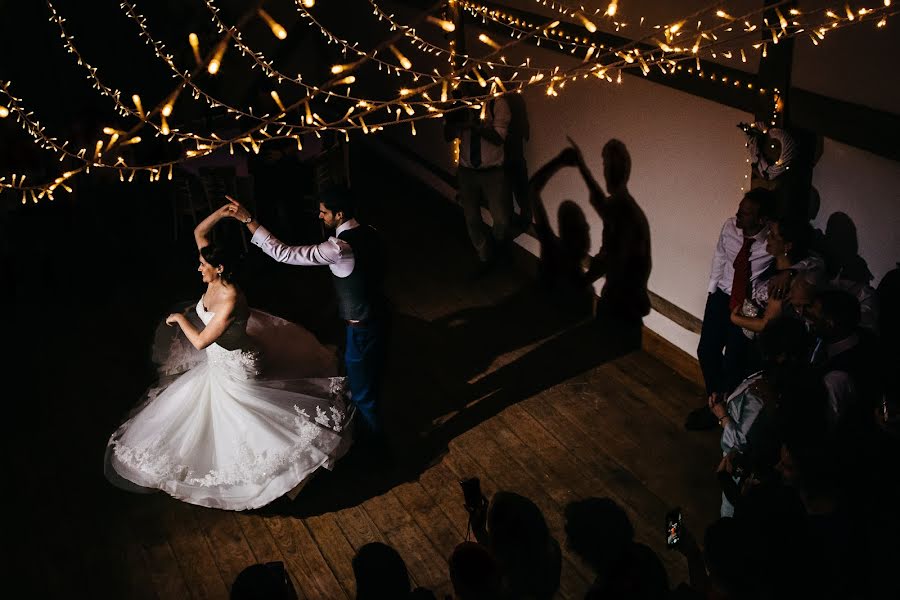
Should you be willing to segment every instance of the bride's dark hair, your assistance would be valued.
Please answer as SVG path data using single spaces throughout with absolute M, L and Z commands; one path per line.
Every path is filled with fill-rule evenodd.
M 240 260 L 240 256 L 226 247 L 212 243 L 200 249 L 200 253 L 204 260 L 215 268 L 222 267 L 221 279 L 228 283 L 233 282 Z

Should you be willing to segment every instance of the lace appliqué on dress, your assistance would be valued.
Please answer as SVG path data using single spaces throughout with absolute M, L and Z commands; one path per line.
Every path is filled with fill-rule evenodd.
M 173 457 L 159 451 L 165 446 L 164 441 L 169 437 L 164 433 L 159 435 L 149 444 L 141 448 L 130 447 L 119 441 L 114 442 L 114 455 L 126 466 L 139 471 L 160 482 L 175 480 L 202 487 L 224 486 L 235 486 L 250 483 L 260 483 L 278 474 L 293 464 L 310 460 L 310 448 L 315 447 L 314 441 L 325 432 L 308 418 L 294 418 L 293 429 L 296 436 L 290 449 L 282 452 L 255 454 L 248 444 L 242 441 L 237 444 L 237 462 L 199 476 Z

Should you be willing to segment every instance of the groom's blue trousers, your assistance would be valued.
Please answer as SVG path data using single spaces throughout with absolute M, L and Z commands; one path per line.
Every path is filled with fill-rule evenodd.
M 378 321 L 348 324 L 345 354 L 345 366 L 351 393 L 351 400 L 358 410 L 357 418 L 361 419 L 363 424 L 370 433 L 381 433 L 382 427 L 380 409 L 380 388 L 385 355 L 385 337 L 384 324 Z

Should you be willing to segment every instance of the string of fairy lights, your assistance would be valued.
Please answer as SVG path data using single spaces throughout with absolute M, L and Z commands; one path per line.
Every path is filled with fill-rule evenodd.
M 39 147 L 57 155 L 61 165 L 58 175 L 36 183 L 23 174 L 0 175 L 0 191 L 19 192 L 23 203 L 52 199 L 59 190 L 71 192 L 72 178 L 93 168 L 117 170 L 120 181 L 133 181 L 137 173 L 144 173 L 151 182 L 172 178 L 174 165 L 224 149 L 258 153 L 263 144 L 276 140 L 295 140 L 301 150 L 303 135 L 341 132 L 348 140 L 350 130 L 373 133 L 392 125 L 407 124 L 416 136 L 416 121 L 441 117 L 454 110 L 479 110 L 483 119 L 488 99 L 542 85 L 549 96 L 557 96 L 568 81 L 592 76 L 610 83 L 622 83 L 622 71 L 638 68 L 646 77 L 657 66 L 664 74 L 684 73 L 753 92 L 753 84 L 703 69 L 700 57 L 746 61 L 752 52 L 765 59 L 768 45 L 805 35 L 817 46 L 833 30 L 873 21 L 880 30 L 897 11 L 890 0 L 875 8 L 850 8 L 849 3 L 804 14 L 782 2 L 737 16 L 727 14 L 720 2 L 666 25 L 650 25 L 646 34 L 613 47 L 595 42 L 594 35 L 600 26 L 618 31 L 630 25 L 622 17 L 616 0 L 590 12 L 552 0 L 534 0 L 565 18 L 533 22 L 501 7 L 465 0 L 445 0 L 450 6 L 508 32 L 508 39 L 500 44 L 483 31 L 477 37 L 485 53 L 459 52 L 452 38 L 445 47 L 418 34 L 417 26 L 434 26 L 443 38 L 457 27 L 442 14 L 443 2 L 403 24 L 373 0 L 366 0 L 379 22 L 385 21 L 388 37 L 367 49 L 336 34 L 313 12 L 315 0 L 293 0 L 299 20 L 318 31 L 327 44 L 336 44 L 344 61 L 331 67 L 331 79 L 317 84 L 280 71 L 273 61 L 244 41 L 242 30 L 253 17 L 263 20 L 278 41 L 288 37 L 288 30 L 259 5 L 232 25 L 224 22 L 214 0 L 204 0 L 219 39 L 203 56 L 197 35 L 191 32 L 188 41 L 195 64 L 190 70 L 178 65 L 166 45 L 151 33 L 150 25 L 131 0 L 121 0 L 121 9 L 137 26 L 140 38 L 172 72 L 177 85 L 146 111 L 138 91 L 130 95 L 105 82 L 98 69 L 80 53 L 64 19 L 51 0 L 47 0 L 51 21 L 58 28 L 64 48 L 85 71 L 93 89 L 113 102 L 115 114 L 133 124 L 128 128 L 104 127 L 91 148 L 82 148 L 49 133 L 36 116 L 11 91 L 12 82 L 0 81 L 0 118 L 14 118 Z M 238 108 L 206 92 L 201 81 L 222 71 L 225 52 L 232 47 L 272 81 L 271 104 L 261 110 Z M 237 133 L 221 137 L 215 132 L 191 131 L 187 123 L 170 124 L 176 103 L 186 97 L 230 118 Z M 559 49 L 582 59 L 575 66 L 541 65 L 530 54 L 518 65 L 507 63 L 506 52 L 521 44 L 555 43 Z M 152 135 L 178 147 L 176 158 L 128 165 L 124 148 L 141 143 L 141 130 L 149 125 Z M 379 99 L 350 94 L 366 63 L 377 66 L 377 72 L 401 80 L 396 95 Z M 773 127 L 781 105 L 780 90 L 758 89 L 758 94 L 771 94 Z M 285 103 L 275 88 L 284 85 L 292 87 L 284 92 L 295 101 Z M 414 62 L 432 66 L 432 72 L 414 68 Z M 328 102 L 336 103 L 334 112 L 321 108 Z M 634 30 L 645 28 L 643 16 Z M 437 68 L 446 60 L 446 71 Z

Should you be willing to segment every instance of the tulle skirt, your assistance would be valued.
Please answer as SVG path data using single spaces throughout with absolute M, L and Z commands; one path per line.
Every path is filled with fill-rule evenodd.
M 202 352 L 194 349 L 177 327 L 159 326 L 154 347 L 154 360 L 159 366 L 160 382 L 148 391 L 135 411 L 112 435 L 108 445 L 106 469 L 110 481 L 127 488 L 158 489 L 190 504 L 237 511 L 261 507 L 303 484 L 319 467 L 330 468 L 349 449 L 352 408 L 347 401 L 344 378 L 327 376 L 337 372 L 336 357 L 303 328 L 272 315 L 253 310 L 247 325 L 247 337 L 238 349 L 227 349 L 214 344 Z

